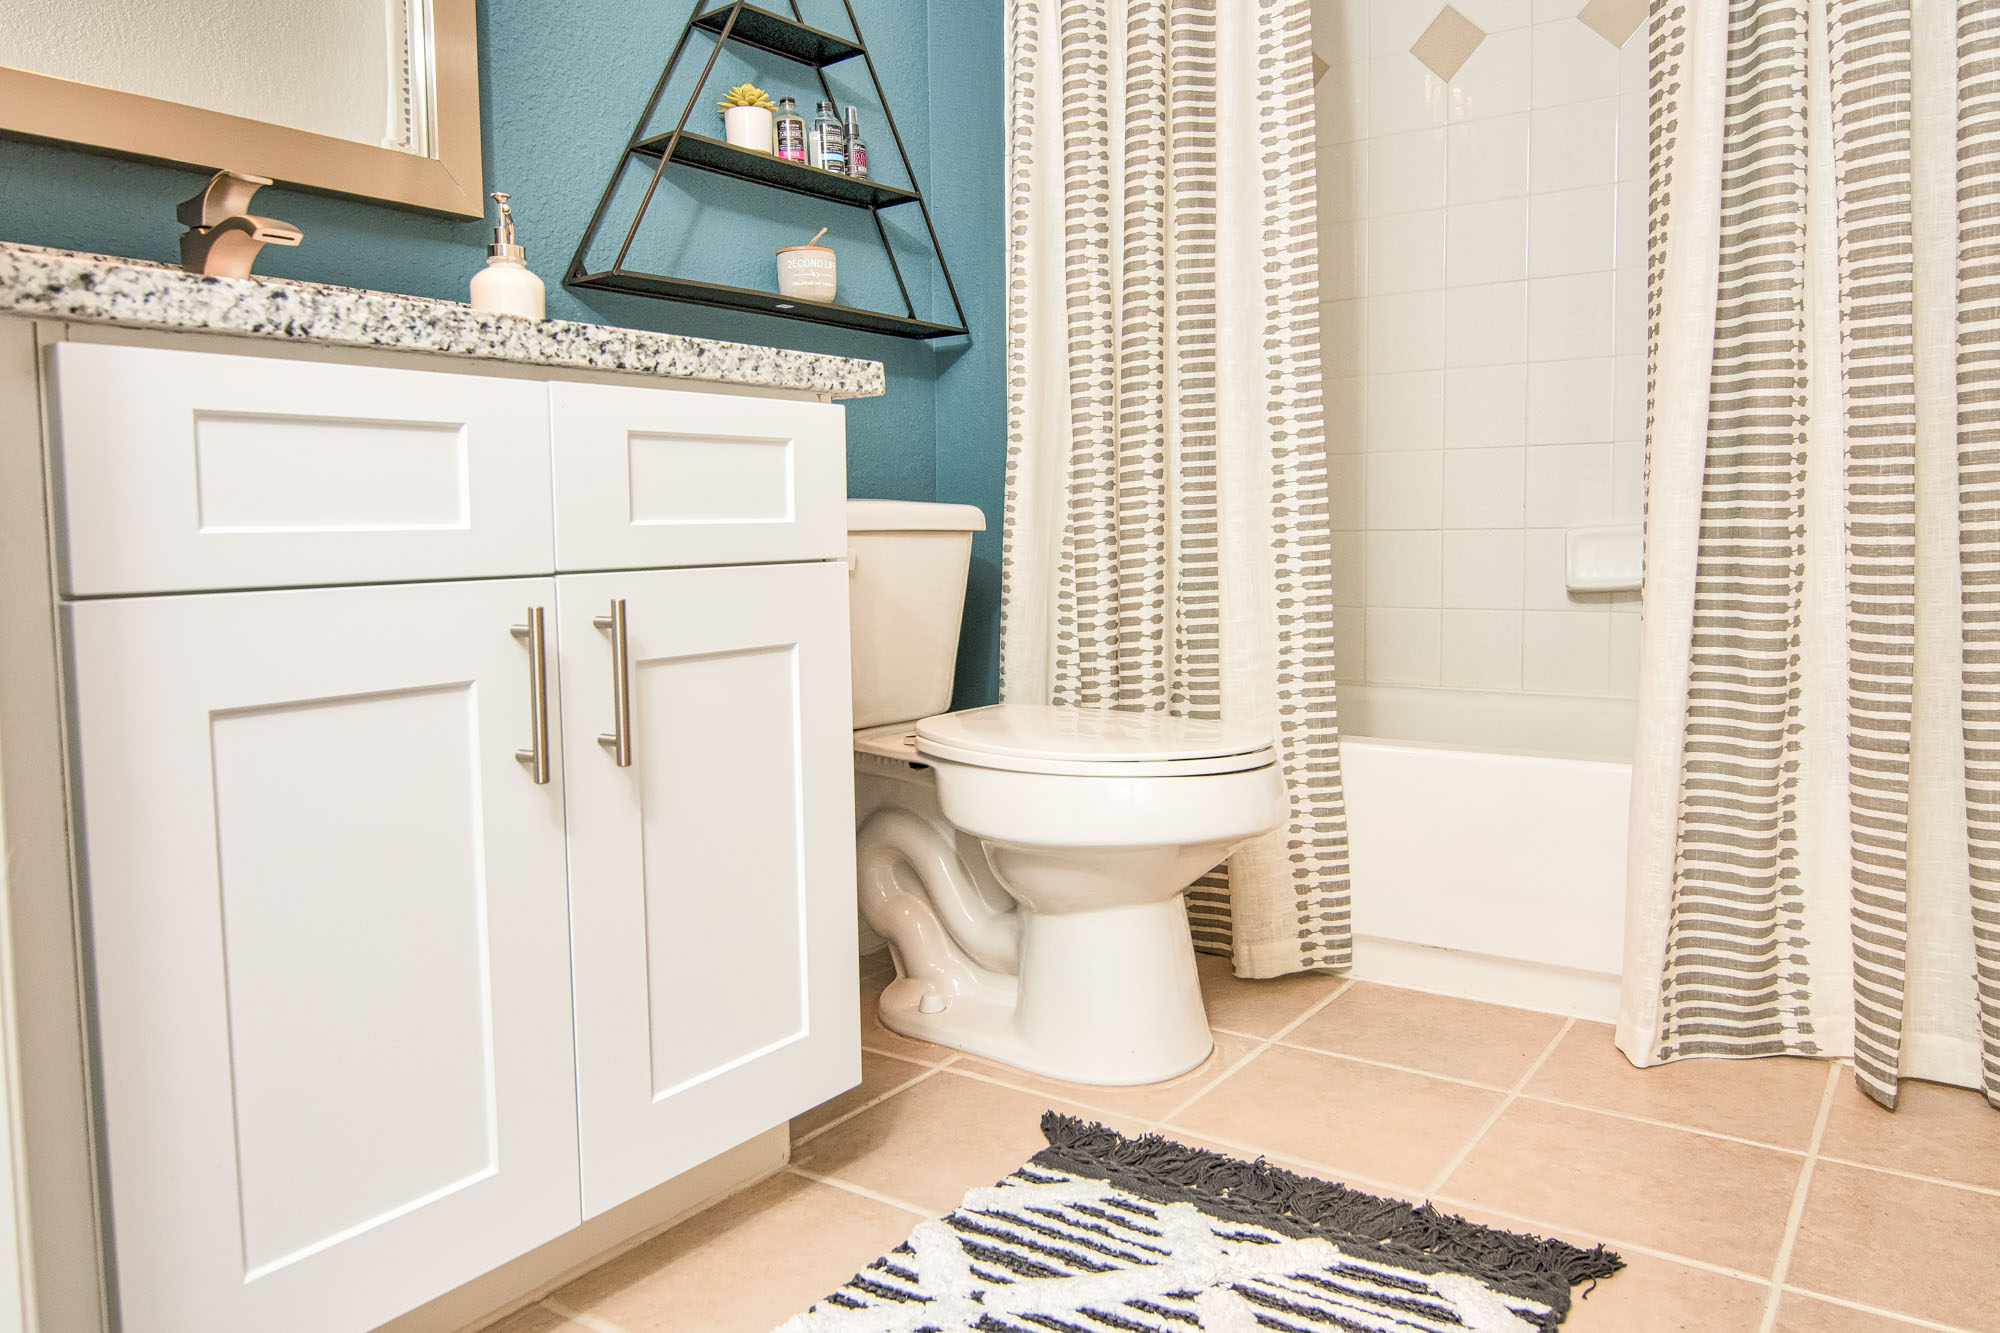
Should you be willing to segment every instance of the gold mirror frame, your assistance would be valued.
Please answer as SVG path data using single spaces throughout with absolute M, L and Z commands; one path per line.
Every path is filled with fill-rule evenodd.
M 224 169 L 268 177 L 284 185 L 466 218 L 484 217 L 475 0 L 432 0 L 434 151 L 426 157 L 0 65 L 0 132 L 206 170 Z

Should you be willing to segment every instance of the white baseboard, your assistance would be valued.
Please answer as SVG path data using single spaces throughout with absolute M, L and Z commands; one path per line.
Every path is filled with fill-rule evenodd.
M 1357 934 L 1351 975 L 1356 979 L 1602 1022 L 1615 1022 L 1619 1008 L 1620 978 L 1616 976 Z
M 506 1316 L 780 1169 L 789 1160 L 790 1125 L 783 1124 L 589 1221 L 578 1228 L 380 1327 L 374 1333 L 470 1333 Z

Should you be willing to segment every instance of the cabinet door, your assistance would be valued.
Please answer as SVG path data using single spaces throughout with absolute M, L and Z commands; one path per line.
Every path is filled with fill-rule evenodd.
M 124 1333 L 361 1333 L 574 1226 L 579 1220 L 560 767 L 543 786 L 515 755 L 532 737 L 530 649 L 509 630 L 543 606 L 553 654 L 552 579 L 98 601 L 65 607 L 74 673 L 84 857 L 115 1271 Z
M 59 482 L 61 576 L 66 594 L 85 596 L 545 574 L 553 569 L 547 385 L 535 381 L 151 348 L 65 342 L 49 349 L 51 404 Z
M 851 743 L 845 566 L 822 563 L 557 578 L 563 668 L 584 1213 L 595 1215 L 858 1082 Z M 623 602 L 629 710 L 614 693 L 615 632 L 593 623 Z M 629 711 L 630 766 L 620 768 L 610 735 L 621 711 Z
M 557 569 L 563 572 L 766 563 L 838 558 L 845 548 L 845 413 L 840 405 L 646 387 L 560 383 L 550 385 L 555 495 Z

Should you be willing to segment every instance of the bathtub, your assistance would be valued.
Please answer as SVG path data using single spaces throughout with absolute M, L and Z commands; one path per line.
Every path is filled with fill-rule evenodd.
M 1344 735 L 1341 750 L 1350 829 L 1355 943 L 1354 977 L 1603 1021 L 1616 1018 L 1622 948 L 1630 763 L 1630 702 L 1508 697 L 1484 708 L 1440 698 L 1458 692 L 1361 687 L 1342 699 L 1343 724 L 1372 734 Z

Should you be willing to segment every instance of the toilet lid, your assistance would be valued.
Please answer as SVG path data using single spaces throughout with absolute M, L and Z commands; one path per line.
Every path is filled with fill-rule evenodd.
M 1256 729 L 1230 724 L 1119 710 L 1032 705 L 998 705 L 928 717 L 916 723 L 916 746 L 920 755 L 982 767 L 1028 772 L 1106 776 L 1186 776 L 1244 771 L 1274 762 L 1269 734 Z

